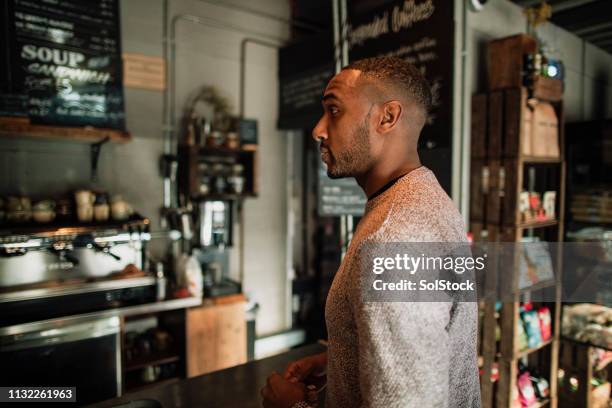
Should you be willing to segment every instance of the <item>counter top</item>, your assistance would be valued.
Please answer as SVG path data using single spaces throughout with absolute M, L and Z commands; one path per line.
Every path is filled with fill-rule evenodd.
M 153 386 L 147 389 L 127 394 L 119 398 L 102 402 L 91 406 L 100 408 L 105 407 L 113 407 L 144 399 L 152 399 L 158 401 L 163 408 L 177 407 L 201 407 L 212 408 L 216 407 L 231 408 L 261 408 L 260 389 L 265 385 L 268 375 L 275 370 L 282 373 L 289 362 L 311 355 L 325 351 L 325 347 L 316 343 L 291 350 L 285 353 L 268 358 L 251 362 L 231 368 L 157 387 Z
M 198 297 L 188 297 L 148 303 L 138 305 L 107 309 L 102 311 L 62 317 L 28 323 L 19 324 L 0 328 L 0 336 L 14 335 L 39 330 L 45 330 L 51 328 L 76 324 L 101 318 L 105 318 L 117 316 L 123 317 L 181 309 L 199 306 L 202 304 L 202 298 Z

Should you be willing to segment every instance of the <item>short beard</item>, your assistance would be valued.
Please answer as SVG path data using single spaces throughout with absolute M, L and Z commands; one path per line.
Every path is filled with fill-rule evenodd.
M 369 134 L 368 128 L 371 111 L 370 110 L 360 125 L 354 130 L 351 147 L 349 149 L 339 152 L 337 156 L 333 156 L 333 165 L 327 167 L 327 174 L 329 178 L 336 179 L 346 177 L 356 177 L 365 173 L 370 167 L 371 160 Z

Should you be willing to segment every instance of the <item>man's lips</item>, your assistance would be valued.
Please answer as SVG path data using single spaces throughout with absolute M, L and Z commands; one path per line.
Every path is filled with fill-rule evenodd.
M 330 160 L 331 156 L 331 154 L 328 148 L 322 147 L 320 147 L 320 153 L 322 161 L 326 163 Z

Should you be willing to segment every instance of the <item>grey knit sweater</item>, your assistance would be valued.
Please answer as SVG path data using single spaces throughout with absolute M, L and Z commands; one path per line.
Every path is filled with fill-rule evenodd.
M 361 407 L 480 407 L 480 396 L 476 345 L 477 339 L 477 307 L 476 303 L 426 302 L 365 302 L 358 286 L 361 281 L 358 254 L 360 245 L 365 242 L 462 242 L 466 240 L 464 223 L 458 211 L 429 169 L 421 167 L 400 178 L 393 186 L 367 203 L 366 212 L 359 224 L 352 241 L 332 284 L 326 304 L 326 320 L 329 338 L 326 406 L 330 408 Z

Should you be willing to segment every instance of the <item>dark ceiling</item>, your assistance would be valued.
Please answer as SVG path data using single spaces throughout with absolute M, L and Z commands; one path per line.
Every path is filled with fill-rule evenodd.
M 552 6 L 552 22 L 557 25 L 560 26 L 612 54 L 612 0 L 549 0 L 546 2 Z M 532 7 L 540 4 L 542 0 L 512 0 L 517 4 L 523 7 Z

